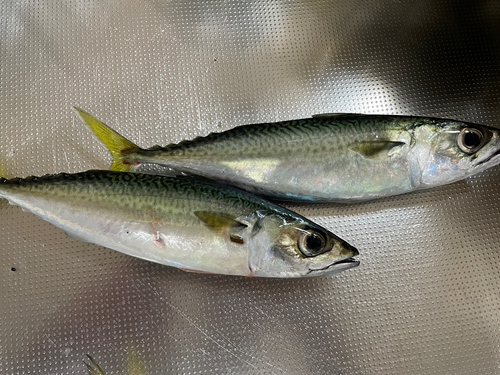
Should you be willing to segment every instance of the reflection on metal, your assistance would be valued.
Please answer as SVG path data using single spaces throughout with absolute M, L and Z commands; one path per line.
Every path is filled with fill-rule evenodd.
M 467 180 L 433 190 L 355 205 L 300 205 L 293 208 L 359 247 L 361 266 L 336 276 L 304 280 L 263 280 L 188 274 L 65 237 L 63 232 L 12 205 L 3 205 L 0 210 L 0 374 L 82 374 L 88 371 L 82 360 L 88 352 L 108 375 L 127 373 L 122 342 L 137 348 L 150 374 L 367 374 L 497 374 L 500 345 L 500 251 L 499 166 Z M 106 168 L 111 164 L 108 154 L 70 110 L 75 105 L 105 116 L 107 124 L 142 146 L 173 143 L 244 124 L 305 118 L 317 113 L 363 113 L 402 114 L 449 118 L 500 127 L 500 3 L 493 1 L 452 2 L 443 0 L 354 2 L 350 0 L 285 2 L 255 1 L 84 1 L 60 2 L 42 1 L 2 1 L 0 10 L 0 163 L 11 175 L 23 176 Z
M 127 355 L 127 375 L 148 375 L 144 364 L 142 359 L 137 350 L 133 348 L 129 348 Z M 94 358 L 87 354 L 88 359 L 90 360 L 90 364 L 86 362 L 84 362 L 88 370 L 90 375 L 106 375 L 105 372 L 95 360 Z

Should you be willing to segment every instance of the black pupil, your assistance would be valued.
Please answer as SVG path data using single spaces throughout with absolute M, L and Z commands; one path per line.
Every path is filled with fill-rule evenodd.
M 467 130 L 464 133 L 464 138 L 463 142 L 466 147 L 469 148 L 473 148 L 479 145 L 481 141 L 481 138 L 479 134 L 473 131 Z
M 323 241 L 321 237 L 315 234 L 309 234 L 306 240 L 306 245 L 309 250 L 314 251 L 318 251 L 322 250 L 323 245 Z

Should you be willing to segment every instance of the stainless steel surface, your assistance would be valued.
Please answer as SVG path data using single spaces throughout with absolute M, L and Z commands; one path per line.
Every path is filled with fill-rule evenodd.
M 63 232 L 16 207 L 4 205 L 0 208 L 0 374 L 84 374 L 87 352 L 110 374 L 126 374 L 127 351 L 136 350 L 150 374 L 500 374 L 500 223 L 499 166 L 472 178 L 429 191 L 353 205 L 292 206 L 359 248 L 360 267 L 331 277 L 297 280 L 270 280 L 188 274 L 68 238 Z M 70 107 L 83 107 L 141 146 L 165 144 L 247 123 L 301 118 L 323 112 L 354 112 L 447 117 L 500 127 L 500 4 L 495 1 L 458 2 L 440 1 L 305 1 L 301 2 L 83 1 L 6 1 L 0 3 L 0 163 L 9 174 L 18 176 L 109 167 L 110 159 L 104 147 L 83 127 Z

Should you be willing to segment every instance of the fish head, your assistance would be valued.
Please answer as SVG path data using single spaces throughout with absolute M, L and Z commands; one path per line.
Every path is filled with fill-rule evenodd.
M 414 127 L 412 134 L 412 146 L 409 154 L 410 172 L 414 187 L 427 188 L 453 182 L 478 173 L 499 163 L 500 159 L 500 130 L 485 126 L 449 120 L 434 120 L 425 124 Z
M 352 258 L 360 253 L 355 248 L 329 231 L 314 223 L 300 216 L 271 212 L 259 212 L 251 230 L 249 252 L 249 268 L 254 276 L 283 278 L 320 276 L 340 272 L 358 266 L 360 262 Z

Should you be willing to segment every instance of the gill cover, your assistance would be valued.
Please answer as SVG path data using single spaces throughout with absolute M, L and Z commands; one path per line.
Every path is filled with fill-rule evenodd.
M 411 151 L 410 162 L 413 166 L 418 166 L 421 188 L 427 188 L 453 182 L 470 176 L 480 172 L 500 162 L 500 145 L 499 130 L 485 126 L 448 120 L 440 120 L 433 123 L 413 128 L 413 136 L 416 142 Z

